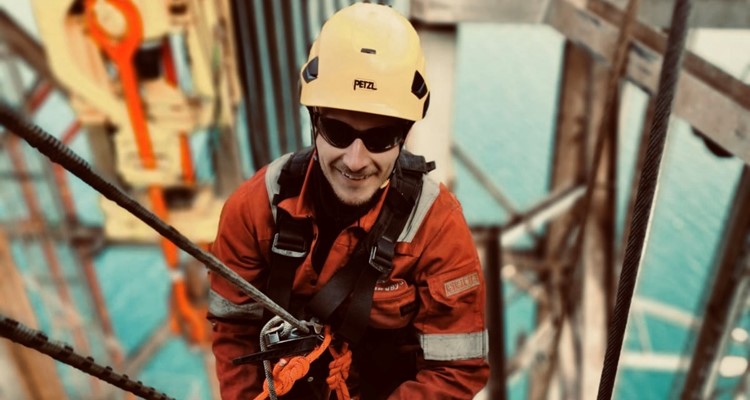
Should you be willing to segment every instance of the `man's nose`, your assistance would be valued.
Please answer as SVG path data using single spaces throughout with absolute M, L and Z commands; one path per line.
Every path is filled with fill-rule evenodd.
M 356 172 L 366 167 L 369 159 L 369 153 L 361 139 L 357 138 L 345 150 L 343 161 L 346 167 L 351 171 Z

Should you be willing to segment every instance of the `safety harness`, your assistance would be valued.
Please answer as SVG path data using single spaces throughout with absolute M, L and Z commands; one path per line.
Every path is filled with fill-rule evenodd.
M 421 192 L 423 176 L 435 168 L 434 162 L 426 162 L 424 158 L 402 150 L 394 169 L 382 209 L 367 237 L 360 241 L 346 265 L 337 271 L 326 285 L 310 299 L 306 307 L 308 312 L 325 322 L 330 322 L 331 318 L 344 302 L 349 298 L 349 305 L 338 313 L 342 317 L 334 329 L 337 334 L 353 344 L 358 342 L 368 325 L 374 290 L 377 281 L 390 275 L 397 239 L 405 226 Z M 307 218 L 297 219 L 277 205 L 286 199 L 299 195 L 313 151 L 311 146 L 293 154 L 284 165 L 278 179 L 280 190 L 271 200 L 276 208 L 276 232 L 271 247 L 271 266 L 266 294 L 285 309 L 290 304 L 291 292 L 295 272 L 309 253 L 312 239 L 312 222 Z

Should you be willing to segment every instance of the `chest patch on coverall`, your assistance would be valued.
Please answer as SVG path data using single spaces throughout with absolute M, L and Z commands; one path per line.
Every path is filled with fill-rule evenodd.
M 470 290 L 480 285 L 479 277 L 477 272 L 473 272 L 458 278 L 448 281 L 444 283 L 444 288 L 446 297 L 452 297 Z

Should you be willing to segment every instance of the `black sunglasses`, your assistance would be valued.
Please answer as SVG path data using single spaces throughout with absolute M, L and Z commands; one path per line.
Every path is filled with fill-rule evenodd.
M 367 150 L 373 153 L 382 153 L 398 145 L 402 144 L 412 124 L 406 123 L 375 127 L 364 131 L 360 131 L 345 123 L 339 120 L 325 117 L 318 114 L 314 114 L 315 123 L 319 132 L 326 141 L 333 146 L 339 148 L 345 148 L 351 145 L 357 138 L 361 139 Z

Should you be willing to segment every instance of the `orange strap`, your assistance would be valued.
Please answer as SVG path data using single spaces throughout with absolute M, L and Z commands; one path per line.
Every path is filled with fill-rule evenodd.
M 153 152 L 145 116 L 139 92 L 136 72 L 133 65 L 133 59 L 143 39 L 143 25 L 138 8 L 129 0 L 106 0 L 109 4 L 121 12 L 126 22 L 126 32 L 121 39 L 112 38 L 101 25 L 95 12 L 95 0 L 88 0 L 86 4 L 85 13 L 89 31 L 94 41 L 109 57 L 117 66 L 127 108 L 143 166 L 147 169 L 155 168 L 156 162 Z
M 184 279 L 179 279 L 172 282 L 172 307 L 171 324 L 172 332 L 177 333 L 182 332 L 191 343 L 196 344 L 202 344 L 208 342 L 209 336 L 204 317 L 205 313 L 190 302 Z
M 305 356 L 296 356 L 292 358 L 285 364 L 277 363 L 274 367 L 273 372 L 274 386 L 278 395 L 283 395 L 289 392 L 296 381 L 302 378 L 309 372 L 310 364 L 320 357 L 321 354 L 327 349 L 330 351 L 334 359 L 329 365 L 330 369 L 327 381 L 330 389 L 336 391 L 338 400 L 349 400 L 350 396 L 345 381 L 349 374 L 349 368 L 351 364 L 351 352 L 345 342 L 341 351 L 336 351 L 333 347 L 329 347 L 332 340 L 332 334 L 329 327 L 325 327 L 323 342 L 311 352 Z M 263 384 L 263 392 L 256 396 L 254 400 L 264 400 L 269 397 L 268 381 Z
M 109 4 L 121 12 L 126 22 L 126 32 L 121 39 L 112 38 L 101 25 L 95 12 L 95 0 L 87 0 L 85 4 L 85 15 L 89 30 L 93 40 L 117 66 L 127 109 L 142 165 L 146 170 L 156 169 L 156 160 L 153 150 L 145 114 L 139 91 L 137 76 L 133 63 L 133 59 L 143 39 L 143 23 L 138 8 L 129 0 L 106 0 Z M 165 221 L 169 218 L 161 187 L 151 186 L 149 190 L 149 197 L 152 204 L 152 208 L 157 216 Z M 177 264 L 178 258 L 178 252 L 176 246 L 165 238 L 161 238 L 161 246 L 168 265 L 173 266 Z

